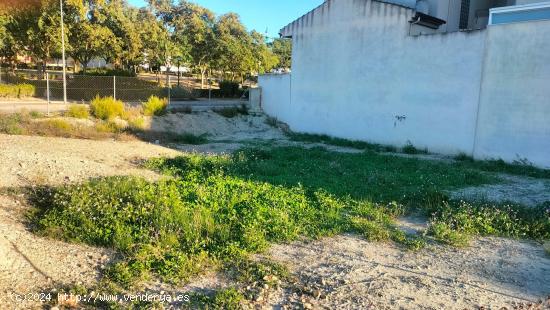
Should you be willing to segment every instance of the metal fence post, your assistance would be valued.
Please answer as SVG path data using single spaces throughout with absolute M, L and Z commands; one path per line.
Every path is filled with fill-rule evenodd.
M 210 76 L 208 78 L 208 83 L 209 87 L 208 92 L 208 101 L 211 101 L 212 90 Z
M 47 105 L 47 116 L 50 116 L 50 83 L 49 74 L 50 73 L 46 72 L 46 83 L 47 81 L 46 87 Z
M 116 76 L 113 76 L 113 97 L 116 101 Z
M 171 103 L 171 78 L 169 74 L 168 76 L 168 105 L 172 104 Z

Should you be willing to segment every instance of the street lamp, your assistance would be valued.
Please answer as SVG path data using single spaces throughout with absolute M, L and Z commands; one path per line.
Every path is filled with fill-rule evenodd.
M 62 55 L 63 75 L 63 99 L 65 104 L 67 104 L 67 93 L 66 72 L 66 67 L 65 46 L 65 36 L 64 29 L 63 8 L 63 0 L 60 0 L 60 7 L 61 25 L 61 29 L 62 49 Z

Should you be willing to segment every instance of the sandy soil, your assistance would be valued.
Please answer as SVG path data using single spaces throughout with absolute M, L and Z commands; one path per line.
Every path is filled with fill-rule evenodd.
M 122 142 L 118 141 L 94 141 L 45 137 L 0 135 L 0 183 L 0 187 L 8 187 L 27 186 L 31 184 L 57 184 L 65 182 L 72 182 L 100 176 L 125 175 L 137 175 L 153 179 L 157 174 L 139 167 L 139 162 L 146 158 L 164 156 L 175 156 L 180 153 L 174 150 L 155 145 L 137 141 Z
M 160 117 L 147 118 L 146 129 L 157 131 L 170 131 L 180 133 L 190 133 L 196 135 L 201 135 L 206 134 L 210 140 L 217 141 L 222 141 L 227 140 L 234 141 L 238 141 L 254 139 L 262 139 L 266 140 L 277 139 L 284 139 L 284 135 L 281 131 L 266 124 L 266 117 L 262 116 L 254 116 L 250 115 L 246 116 L 241 115 L 233 118 L 228 118 L 213 112 L 197 112 L 189 114 L 179 113 L 170 114 Z
M 269 253 L 273 259 L 287 263 L 299 280 L 294 286 L 273 292 L 272 297 L 255 303 L 258 308 L 276 308 L 284 305 L 318 308 L 361 309 L 365 308 L 380 309 L 474 309 L 481 306 L 492 309 L 503 307 L 513 308 L 540 300 L 544 302 L 550 293 L 550 259 L 539 244 L 499 238 L 482 238 L 475 240 L 468 249 L 456 249 L 435 244 L 417 253 L 407 252 L 393 245 L 368 242 L 357 236 L 344 235 L 312 242 L 303 242 L 274 246 Z M 137 141 L 94 141 L 54 138 L 0 135 L 0 303 L 10 308 L 27 309 L 41 304 L 14 302 L 12 293 L 37 293 L 43 288 L 59 285 L 79 283 L 92 283 L 114 256 L 106 249 L 94 248 L 41 238 L 33 234 L 24 223 L 25 206 L 23 197 L 8 193 L 7 189 L 38 184 L 58 184 L 81 181 L 93 177 L 116 175 L 137 175 L 152 179 L 160 177 L 153 172 L 139 168 L 139 163 L 145 158 L 160 156 L 175 156 L 182 153 L 176 149 L 206 153 L 230 152 L 240 147 L 248 139 L 269 139 L 275 145 L 296 145 L 281 138 L 282 132 L 265 125 L 263 118 L 250 116 L 227 119 L 214 113 L 170 115 L 159 121 L 153 120 L 151 125 L 173 130 L 198 134 L 209 133 L 215 142 L 200 146 L 176 146 L 172 149 Z M 523 197 L 536 201 L 547 199 L 548 182 L 526 178 L 510 180 L 507 190 L 499 190 L 501 198 L 506 191 L 510 198 L 521 192 Z M 208 275 L 180 289 L 168 287 L 158 283 L 151 284 L 148 289 L 168 291 L 205 290 L 226 286 L 228 282 L 214 275 Z M 424 229 L 424 221 L 403 221 L 403 228 L 413 232 Z M 522 192 L 514 183 L 522 182 L 530 191 Z M 475 191 L 497 192 L 494 187 L 481 187 Z M 352 149 L 330 147 L 334 151 L 356 152 Z M 308 147 L 321 145 L 308 143 Z
M 453 309 L 499 309 L 510 309 L 538 302 L 547 302 L 550 292 L 550 261 L 539 244 L 496 238 L 483 238 L 475 240 L 469 248 L 455 249 L 434 244 L 418 253 L 404 251 L 393 245 L 368 242 L 359 237 L 347 235 L 317 241 L 274 246 L 270 251 L 273 258 L 290 266 L 302 283 L 305 297 L 291 290 L 287 290 L 276 304 L 311 304 L 314 308 L 339 309 Z

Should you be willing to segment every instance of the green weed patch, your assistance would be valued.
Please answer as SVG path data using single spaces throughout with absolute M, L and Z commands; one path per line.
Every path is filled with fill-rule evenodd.
M 146 280 L 160 278 L 167 282 L 182 283 L 209 269 L 220 268 L 242 283 L 262 283 L 271 285 L 286 276 L 284 268 L 266 263 L 257 263 L 249 259 L 250 254 L 263 252 L 273 243 L 289 242 L 303 237 L 314 238 L 352 232 L 376 242 L 394 242 L 412 250 L 422 249 L 427 241 L 426 236 L 407 234 L 396 227 L 395 218 L 411 212 L 419 212 L 431 219 L 427 234 L 440 242 L 457 246 L 466 246 L 471 237 L 477 235 L 492 235 L 545 240 L 550 237 L 550 221 L 548 205 L 529 210 L 519 206 L 501 206 L 450 201 L 442 192 L 447 189 L 497 182 L 495 178 L 458 164 L 382 155 L 372 152 L 357 154 L 332 153 L 321 148 L 282 147 L 269 149 L 254 148 L 244 149 L 232 155 L 218 156 L 189 155 L 170 159 L 162 158 L 149 160 L 145 166 L 170 176 L 154 183 L 133 177 L 112 177 L 93 180 L 79 185 L 69 185 L 49 190 L 36 196 L 35 204 L 39 210 L 34 219 L 38 233 L 64 240 L 114 248 L 121 253 L 122 259 L 110 266 L 105 273 L 107 280 L 122 288 L 131 288 Z M 220 305 L 231 308 L 249 295 L 240 291 L 228 290 L 213 296 L 195 296 L 195 302 L 204 305 Z

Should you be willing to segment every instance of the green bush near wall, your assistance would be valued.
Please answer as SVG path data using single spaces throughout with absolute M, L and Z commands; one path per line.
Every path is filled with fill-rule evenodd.
M 239 83 L 231 81 L 221 81 L 219 84 L 221 95 L 224 98 L 233 98 L 238 97 L 240 93 L 239 88 Z
M 4 84 L 0 84 L 0 97 L 5 98 L 18 98 L 31 97 L 35 95 L 35 88 L 33 85 L 27 84 L 20 84 L 12 85 Z

